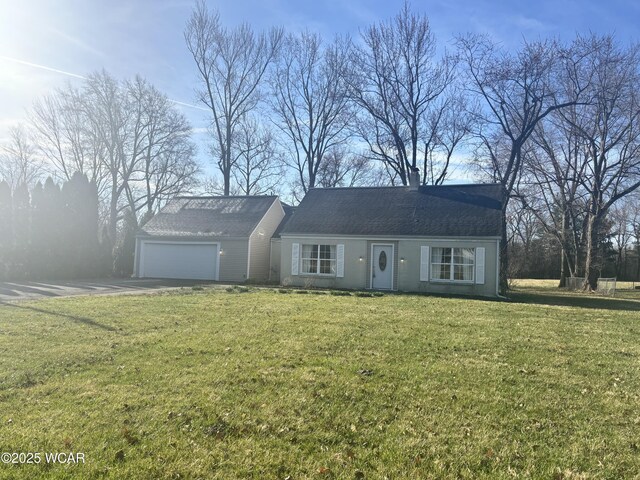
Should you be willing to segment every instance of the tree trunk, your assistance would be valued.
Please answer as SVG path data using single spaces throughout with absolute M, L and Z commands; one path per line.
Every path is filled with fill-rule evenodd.
M 589 216 L 587 225 L 586 240 L 586 247 L 584 269 L 585 278 L 582 289 L 594 291 L 597 287 L 597 281 L 599 274 L 598 253 L 599 248 L 598 233 L 601 219 L 599 213 L 589 212 Z
M 114 259 L 114 250 L 116 243 L 117 232 L 118 210 L 119 191 L 118 190 L 118 173 L 112 170 L 111 175 L 112 187 L 111 187 L 110 210 L 109 214 L 108 237 L 108 246 L 111 253 L 111 258 Z
M 499 277 L 500 293 L 505 295 L 508 289 L 508 272 L 509 268 L 508 247 L 507 226 L 506 201 L 502 208 L 501 217 L 502 229 L 500 247 L 500 268 Z
M 566 251 L 563 243 L 561 247 L 561 255 L 560 260 L 561 258 L 560 273 L 560 282 L 559 280 L 558 288 L 562 288 L 566 287 L 566 282 L 567 284 L 566 277 L 567 277 L 565 267 L 565 263 Z
M 229 196 L 230 194 L 230 172 L 226 170 L 223 174 L 224 186 L 224 196 Z
M 568 233 L 570 229 L 570 224 L 569 217 L 566 212 L 566 208 L 565 208 L 562 219 L 562 228 L 560 242 L 561 240 L 561 256 L 560 277 L 559 288 L 563 288 L 567 286 L 567 277 L 575 275 L 575 268 L 572 268 L 571 263 L 571 256 L 570 258 L 571 247 Z

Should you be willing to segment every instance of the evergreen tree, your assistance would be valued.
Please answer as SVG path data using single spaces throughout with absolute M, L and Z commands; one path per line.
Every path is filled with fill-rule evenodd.
M 48 233 L 43 227 L 47 220 L 46 213 L 46 206 L 44 198 L 44 191 L 42 183 L 38 181 L 32 191 L 31 196 L 31 253 L 30 258 L 32 278 L 37 279 L 49 278 L 49 251 Z
M 67 258 L 63 254 L 65 227 L 60 187 L 49 177 L 45 182 L 41 198 L 35 195 L 33 200 L 34 208 L 34 218 L 33 231 L 34 241 L 37 236 L 43 248 L 39 254 L 42 264 L 41 269 L 43 277 L 50 278 L 59 278 L 65 274 Z
M 7 182 L 3 181 L 0 184 L 0 280 L 7 280 L 9 276 L 11 251 L 13 246 L 12 209 L 12 199 L 11 190 Z
M 99 241 L 98 264 L 98 276 L 112 275 L 114 266 L 113 257 L 113 251 L 109 237 L 109 232 L 108 225 L 104 224 L 102 228 Z
M 129 208 L 125 213 L 124 220 L 119 242 L 116 247 L 116 254 L 114 260 L 114 273 L 119 276 L 131 276 L 133 272 L 134 255 L 135 245 L 135 237 L 137 229 L 137 220 L 134 213 Z
M 13 268 L 12 277 L 20 279 L 24 279 L 29 277 L 29 264 L 31 225 L 31 212 L 29 191 L 27 185 L 23 183 L 17 187 L 13 194 L 13 220 L 14 242 L 12 258 Z
M 65 245 L 64 254 L 70 268 L 68 274 L 74 277 L 87 277 L 96 275 L 98 267 L 98 195 L 95 183 L 90 183 L 86 175 L 76 172 L 71 179 L 64 183 L 62 190 L 62 196 L 64 204 Z

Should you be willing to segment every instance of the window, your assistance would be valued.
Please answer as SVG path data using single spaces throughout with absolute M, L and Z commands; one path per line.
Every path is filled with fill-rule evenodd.
M 448 248 L 432 247 L 431 264 L 431 279 L 438 281 L 472 282 L 473 280 L 475 249 L 471 248 Z
M 336 249 L 335 245 L 302 245 L 302 274 L 325 275 L 336 275 Z

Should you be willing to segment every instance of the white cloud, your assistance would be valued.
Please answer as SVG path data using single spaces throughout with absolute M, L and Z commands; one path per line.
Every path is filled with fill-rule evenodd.
M 524 30 L 544 32 L 553 28 L 552 25 L 548 25 L 537 19 L 532 17 L 520 14 L 515 16 L 511 17 L 510 21 L 518 28 Z

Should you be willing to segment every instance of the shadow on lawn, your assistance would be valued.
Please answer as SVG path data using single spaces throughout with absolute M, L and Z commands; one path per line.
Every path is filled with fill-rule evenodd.
M 509 292 L 509 298 L 512 302 L 516 303 L 557 306 L 563 306 L 596 309 L 623 311 L 640 311 L 640 301 L 615 298 L 602 297 L 586 294 L 570 294 L 560 291 L 556 294 L 547 292 L 535 291 L 528 292 L 520 290 Z
M 24 310 L 28 310 L 49 315 L 65 318 L 84 325 L 93 327 L 109 331 L 117 331 L 116 328 L 111 326 L 102 324 L 90 318 L 71 315 L 24 305 L 4 302 L 0 300 L 0 306 L 10 307 Z

